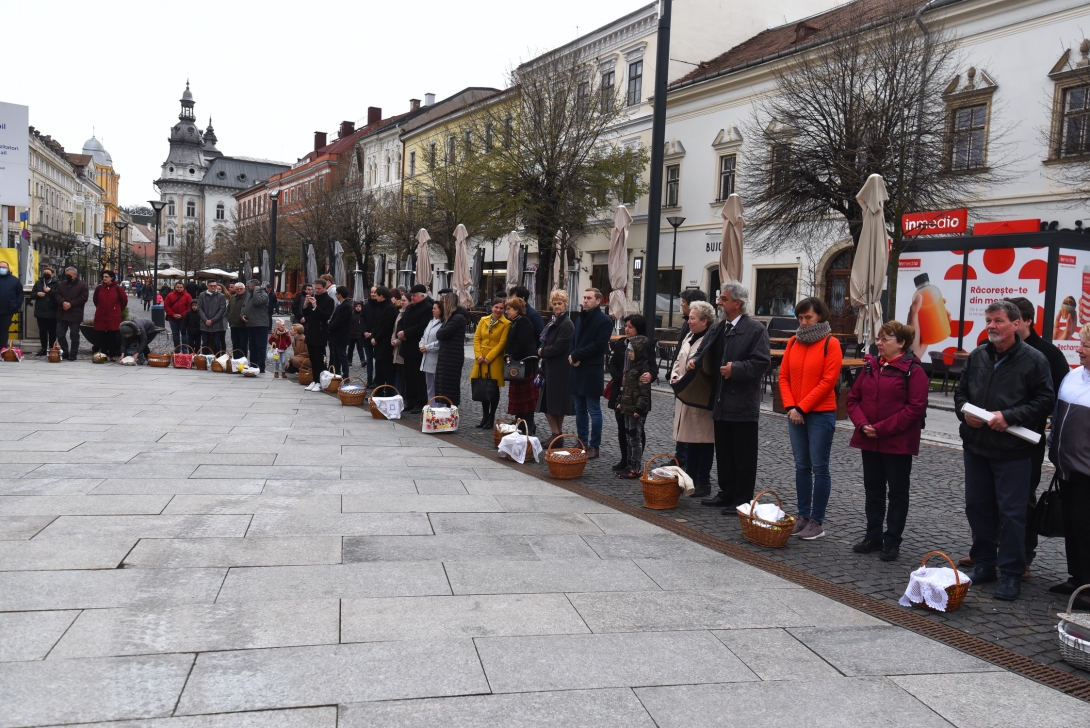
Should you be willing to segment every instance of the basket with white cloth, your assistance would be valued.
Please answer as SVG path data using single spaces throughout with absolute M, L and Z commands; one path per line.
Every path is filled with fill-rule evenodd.
M 917 606 L 934 611 L 949 612 L 958 610 L 968 592 L 971 581 L 968 576 L 958 571 L 952 560 L 942 551 L 931 551 L 922 558 L 920 567 L 911 573 L 909 583 L 905 593 L 898 602 L 903 606 Z M 926 567 L 927 560 L 934 555 L 940 555 L 949 563 L 949 567 L 932 568 Z
M 736 509 L 744 537 L 752 543 L 772 548 L 781 548 L 786 546 L 795 524 L 795 518 L 782 511 L 782 502 L 777 493 L 771 490 L 764 490 L 756 495 L 750 502 L 738 505 Z M 771 494 L 778 503 L 758 504 L 759 499 L 766 494 Z
M 1080 669 L 1090 671 L 1090 613 L 1073 613 L 1074 600 L 1081 591 L 1090 587 L 1090 585 L 1084 585 L 1075 590 L 1070 597 L 1066 612 L 1059 614 L 1060 620 L 1057 628 L 1060 642 L 1060 651 L 1063 660 L 1071 665 Z

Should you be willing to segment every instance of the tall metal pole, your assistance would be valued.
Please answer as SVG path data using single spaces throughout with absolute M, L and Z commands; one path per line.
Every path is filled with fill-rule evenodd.
M 656 312 L 661 206 L 663 174 L 667 93 L 670 53 L 671 0 L 660 0 L 659 7 L 660 14 L 656 41 L 657 45 L 651 147 L 649 205 L 645 251 L 645 289 L 644 314 L 651 331 L 656 327 Z
M 272 273 L 271 274 L 275 293 L 279 288 L 276 284 L 276 276 L 277 272 L 276 255 L 277 222 L 278 210 L 278 202 L 279 190 L 268 193 L 271 199 L 270 243 L 270 253 Z
M 671 263 L 670 294 L 668 321 L 668 326 L 673 327 L 673 322 L 672 317 L 674 300 L 673 285 L 675 277 L 676 263 L 676 253 L 677 231 L 677 227 L 673 226 L 673 247 Z

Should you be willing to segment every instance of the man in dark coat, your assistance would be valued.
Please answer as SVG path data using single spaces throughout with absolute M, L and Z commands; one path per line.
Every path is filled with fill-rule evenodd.
M 422 284 L 415 284 L 410 290 L 410 303 L 404 309 L 397 327 L 396 338 L 402 342 L 398 350 L 404 362 L 403 369 L 406 387 L 405 403 L 411 414 L 418 414 L 424 405 L 427 395 L 426 382 L 421 367 L 423 355 L 419 350 L 420 340 L 432 316 L 433 301 L 427 294 L 427 287 Z
M 57 320 L 57 306 L 54 296 L 57 283 L 53 276 L 53 270 L 47 267 L 34 285 L 31 292 L 31 298 L 39 331 L 41 348 L 36 356 L 45 356 L 48 350 L 53 347 L 56 340 Z
M 208 346 L 214 355 L 226 350 L 226 339 L 225 334 L 228 305 L 225 295 L 219 291 L 218 281 L 210 280 L 205 291 L 197 297 L 202 341 L 196 344 L 189 342 L 194 346 Z
M 270 282 L 264 282 L 263 287 L 268 297 L 268 313 L 271 321 L 276 315 L 279 307 L 279 300 L 276 295 L 273 284 Z
M 18 313 L 23 302 L 23 288 L 18 276 L 12 273 L 7 261 L 0 261 L 0 329 L 0 348 L 7 348 L 11 323 L 13 316 Z
M 719 489 L 717 496 L 702 499 L 701 504 L 722 507 L 723 515 L 733 515 L 737 505 L 751 501 L 754 495 L 757 471 L 758 443 L 758 425 L 762 393 L 761 380 L 771 364 L 769 336 L 764 325 L 750 318 L 745 312 L 749 296 L 748 289 L 736 282 L 728 282 L 723 286 L 718 303 L 724 317 L 709 330 L 695 356 L 689 359 L 688 370 L 702 367 L 714 377 L 713 422 Z
M 390 299 L 391 295 L 390 289 L 384 286 L 377 286 L 375 292 L 371 335 L 370 342 L 373 348 L 375 367 L 374 385 L 388 384 L 393 385 L 394 381 L 393 346 L 390 342 L 393 335 L 398 311 Z M 389 396 L 388 389 L 383 396 Z
M 328 340 L 328 322 L 334 311 L 335 301 L 326 294 L 325 281 L 319 280 L 314 284 L 312 292 L 304 300 L 304 305 L 302 310 L 305 339 L 315 379 L 308 389 L 315 391 L 321 390 L 318 379 L 321 372 L 326 371 L 326 348 Z
M 349 289 L 345 286 L 338 286 L 335 290 L 336 303 L 327 325 L 330 350 L 331 365 L 344 377 L 349 376 L 349 367 L 350 363 L 349 354 L 353 306 L 353 301 L 349 297 Z
M 251 279 L 248 284 L 249 289 L 241 311 L 241 319 L 245 324 L 249 338 L 247 355 L 251 366 L 257 366 L 260 373 L 264 373 L 266 364 L 269 333 L 271 326 L 271 319 L 268 306 L 268 295 L 257 279 Z
M 603 424 L 600 399 L 604 388 L 604 370 L 605 354 L 612 330 L 612 321 L 600 308 L 603 296 L 599 290 L 590 287 L 583 293 L 583 312 L 576 323 L 568 360 L 572 368 L 569 377 L 569 389 L 574 401 L 578 437 L 586 444 L 588 459 L 598 458 Z
M 85 305 L 89 297 L 89 290 L 86 282 L 79 279 L 78 272 L 73 266 L 65 269 L 65 278 L 56 286 L 54 296 L 57 306 L 57 315 L 58 337 L 62 351 L 62 358 L 71 361 L 76 360 L 80 342 L 80 331 L 79 326 L 83 320 Z
M 361 341 L 367 362 L 367 387 L 373 386 L 375 370 L 374 357 L 374 348 L 371 341 L 377 307 L 375 299 L 376 286 L 371 286 L 367 300 L 363 302 L 363 307 L 360 318 Z

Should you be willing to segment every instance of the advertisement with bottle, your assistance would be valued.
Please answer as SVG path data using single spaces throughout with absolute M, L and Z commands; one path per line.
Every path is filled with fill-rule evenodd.
M 1053 343 L 1063 352 L 1072 366 L 1078 366 L 1078 358 L 1076 350 L 1082 327 L 1090 322 L 1090 251 L 1060 248 L 1059 253 L 1059 262 L 1057 272 L 1057 284 L 1055 292 L 1055 312 L 1054 321 L 1048 322 L 1052 329 Z

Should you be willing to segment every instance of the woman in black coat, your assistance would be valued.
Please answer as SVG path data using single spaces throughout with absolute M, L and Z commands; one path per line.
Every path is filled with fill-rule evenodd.
M 464 339 L 470 316 L 464 307 L 459 306 L 457 296 L 448 292 L 441 297 L 441 303 L 443 323 L 435 334 L 439 345 L 435 376 L 435 395 L 449 398 L 454 405 L 459 405 L 464 361 Z
M 505 348 L 505 360 L 528 360 L 525 379 L 521 381 L 510 381 L 508 388 L 508 413 L 524 420 L 527 424 L 528 434 L 533 435 L 537 432 L 533 416 L 538 404 L 538 393 L 534 381 L 537 371 L 538 343 L 532 321 L 526 314 L 526 304 L 522 298 L 512 297 L 506 300 L 505 316 L 511 321 Z
M 634 336 L 646 336 L 646 323 L 643 315 L 633 314 L 624 319 L 624 337 L 610 341 L 608 368 L 612 384 L 607 404 L 609 409 L 614 412 L 618 425 L 618 433 L 620 461 L 612 467 L 613 472 L 622 473 L 628 470 L 627 461 L 627 433 L 624 421 L 624 415 L 616 408 L 622 391 L 624 366 L 627 356 L 628 339 Z M 649 355 L 650 373 L 644 373 L 641 378 L 641 382 L 648 383 L 658 379 L 658 363 L 653 346 Z
M 569 299 L 566 291 L 558 290 L 552 293 L 550 300 L 553 316 L 545 327 L 540 338 L 541 373 L 544 381 L 540 393 L 539 411 L 544 413 L 552 431 L 550 442 L 563 432 L 563 421 L 565 416 L 574 415 L 574 406 L 569 387 L 570 366 L 568 356 L 575 327 L 567 312 Z

